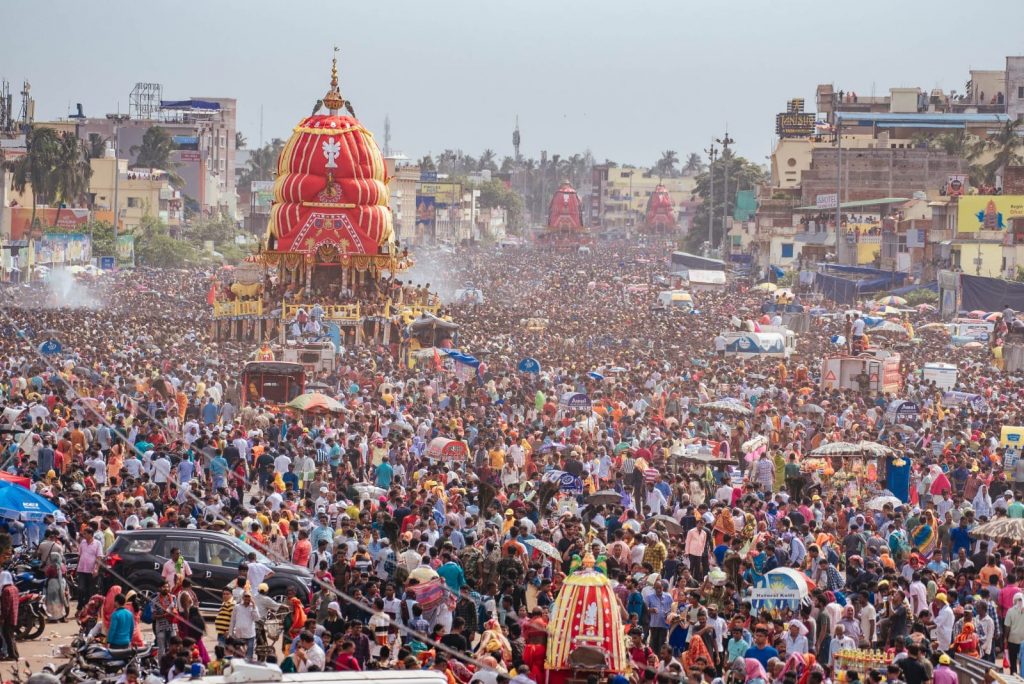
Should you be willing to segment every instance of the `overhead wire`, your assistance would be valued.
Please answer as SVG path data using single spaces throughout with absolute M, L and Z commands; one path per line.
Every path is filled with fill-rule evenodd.
M 451 656 L 467 664 L 505 676 L 509 674 L 489 666 L 477 659 L 433 639 L 428 635 L 413 629 L 394 619 L 391 623 L 400 632 Z M 316 585 L 355 607 L 372 614 L 375 609 L 367 603 L 358 599 L 330 584 L 319 579 L 313 574 L 310 580 Z M 134 444 L 129 442 L 128 436 L 89 403 L 81 401 L 81 406 L 114 432 L 116 436 L 142 458 L 145 454 Z M 66 386 L 72 397 L 81 399 L 79 392 L 70 384 L 59 369 L 26 338 L 29 349 L 51 372 L 55 379 Z M 136 402 L 138 411 L 143 413 L 164 430 L 179 437 L 184 438 L 180 430 L 171 429 L 162 423 L 148 408 L 144 402 Z M 685 680 L 685 675 L 677 677 L 646 665 L 631 663 L 632 667 L 672 681 Z M 235 537 L 241 541 L 246 532 L 231 519 L 218 512 L 217 517 L 236 532 Z M 142 596 L 148 594 L 104 562 L 103 567 L 109 571 Z M 4 306 L 0 307 L 0 312 L 16 332 L 19 328 L 7 309 L 8 303 L 5 298 Z M 191 487 L 184 487 L 185 496 L 194 501 L 202 511 L 203 501 L 191 491 Z M 117 392 L 118 388 L 101 376 L 98 384 L 102 384 Z M 248 494 L 253 483 L 247 481 L 244 493 Z M 453 592 L 444 584 L 445 594 Z M 244 499 L 240 504 L 244 506 Z M 248 462 L 246 468 L 248 474 Z

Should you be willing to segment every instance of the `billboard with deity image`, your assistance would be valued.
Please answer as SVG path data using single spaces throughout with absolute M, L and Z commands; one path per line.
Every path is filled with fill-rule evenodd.
M 1024 218 L 1024 195 L 965 195 L 958 198 L 958 233 L 977 232 L 981 230 L 1007 230 L 1010 220 L 1016 218 Z

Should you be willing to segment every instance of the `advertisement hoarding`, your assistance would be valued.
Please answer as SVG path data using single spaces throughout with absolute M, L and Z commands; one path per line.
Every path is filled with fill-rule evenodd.
M 90 218 L 89 209 L 38 207 L 35 212 L 36 238 L 48 229 L 58 228 L 60 232 L 72 231 L 87 223 Z M 32 208 L 16 206 L 10 208 L 11 226 L 10 240 L 21 240 L 30 237 L 33 232 L 32 227 Z
M 1008 228 L 1010 219 L 1024 217 L 1024 195 L 966 195 L 959 198 L 958 203 L 958 223 L 957 228 L 959 233 L 976 232 L 983 230 L 1004 230 Z

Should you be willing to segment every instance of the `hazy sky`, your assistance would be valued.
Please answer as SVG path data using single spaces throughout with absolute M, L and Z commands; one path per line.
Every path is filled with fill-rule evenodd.
M 391 115 L 393 148 L 413 157 L 453 147 L 477 156 L 484 148 L 511 155 L 511 132 L 519 114 L 524 155 L 593 151 L 595 158 L 647 165 L 664 150 L 700 151 L 727 126 L 741 153 L 759 162 L 771 151 L 775 116 L 790 97 L 803 96 L 813 112 L 815 85 L 827 82 L 865 96 L 899 85 L 962 90 L 970 69 L 1004 69 L 1006 54 L 1024 54 L 1024 1 L 864 0 L 853 4 L 813 0 L 434 0 L 346 1 L 186 0 L 173 3 L 148 0 L 77 1 L 5 0 L 0 5 L 0 73 L 17 93 L 24 78 L 32 83 L 39 119 L 66 115 L 76 101 L 93 117 L 127 107 L 129 92 L 136 81 L 162 82 L 165 99 L 210 96 L 236 97 L 240 130 L 255 144 L 263 107 L 263 140 L 286 136 L 326 90 L 332 46 L 339 44 L 342 91 L 352 100 L 359 118 L 383 142 L 384 117 Z

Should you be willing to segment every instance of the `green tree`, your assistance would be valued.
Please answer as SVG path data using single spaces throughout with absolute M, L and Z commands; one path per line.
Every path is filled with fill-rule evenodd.
M 1024 131 L 1021 127 L 1022 119 L 1014 119 L 1007 122 L 992 136 L 986 142 L 986 147 L 994 153 L 994 158 L 984 166 L 985 176 L 985 182 L 990 185 L 995 185 L 996 176 L 1004 173 L 1006 167 L 1020 165 L 1024 159 L 1019 151 L 1022 143 L 1021 136 Z
M 690 153 L 682 167 L 682 175 L 687 176 L 697 175 L 705 170 L 706 166 L 701 156 L 696 153 Z
M 662 151 L 662 155 L 651 169 L 652 175 L 656 175 L 660 178 L 671 178 L 677 176 L 676 167 L 679 161 L 676 151 L 672 150 Z
M 171 153 L 174 149 L 173 139 L 165 129 L 159 126 L 151 126 L 144 134 L 141 144 L 130 147 L 130 153 L 137 157 L 132 167 L 168 170 L 174 169 L 170 158 Z
M 247 139 L 244 134 L 240 131 L 236 131 L 235 138 L 235 149 L 244 149 L 247 145 Z
M 89 133 L 87 144 L 88 146 L 88 156 L 90 159 L 103 157 L 106 150 L 106 143 L 110 140 L 96 133 Z
M 421 171 L 436 171 L 436 167 L 435 163 L 433 159 L 430 155 L 425 155 L 418 161 L 418 166 Z
M 496 153 L 491 149 L 485 149 L 478 160 L 476 170 L 480 171 L 489 170 L 493 172 L 498 172 L 498 167 L 496 163 Z
M 79 140 L 75 135 L 68 133 L 62 136 L 59 149 L 59 155 L 56 166 L 53 170 L 54 191 L 56 198 L 60 201 L 54 223 L 58 224 L 62 207 L 77 204 L 85 204 L 92 172 L 87 144 Z
M 199 260 L 199 254 L 195 247 L 183 240 L 176 240 L 170 236 L 166 224 L 154 217 L 147 215 L 142 218 L 138 228 L 134 231 L 136 264 L 153 267 L 176 268 L 184 267 Z
M 226 216 L 222 215 L 214 218 L 205 218 L 193 223 L 190 232 L 198 241 L 213 241 L 215 245 L 231 242 L 238 233 L 237 223 Z
M 734 211 L 737 191 L 754 189 L 758 185 L 766 181 L 766 174 L 763 168 L 742 157 L 735 156 L 728 151 L 723 157 L 716 159 L 712 167 L 696 176 L 696 194 L 703 200 L 696 212 L 693 226 L 686 239 L 686 246 L 691 249 L 696 249 L 708 239 L 708 217 L 710 209 L 712 220 L 711 243 L 712 247 L 718 247 L 722 242 L 723 213 L 730 217 Z M 712 206 L 711 185 L 712 176 L 714 180 L 714 197 Z M 728 175 L 728 197 L 725 196 L 725 180 Z
M 246 167 L 241 175 L 241 181 L 243 185 L 248 185 L 254 181 L 267 181 L 274 180 L 277 170 L 278 161 L 285 144 L 281 138 L 273 138 L 271 142 L 259 148 L 252 150 L 246 163 Z
M 86 223 L 76 227 L 75 232 L 91 235 L 91 247 L 93 256 L 98 257 L 115 255 L 115 237 L 113 224 L 105 221 L 91 220 Z
M 494 179 L 478 186 L 480 193 L 478 201 L 480 207 L 485 209 L 496 208 L 504 208 L 507 213 L 508 224 L 512 232 L 518 232 L 522 226 L 524 211 L 524 205 L 522 196 L 506 187 L 502 181 Z
M 31 190 L 32 202 L 31 224 L 35 229 L 37 206 L 41 204 L 49 204 L 54 201 L 57 191 L 57 175 L 56 170 L 62 158 L 63 147 L 61 134 L 51 128 L 32 126 L 26 134 L 26 154 L 16 159 L 4 162 L 5 168 L 11 172 L 11 188 L 19 193 Z

